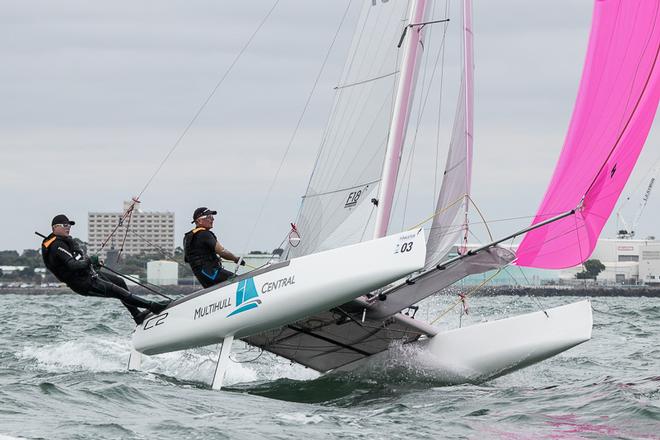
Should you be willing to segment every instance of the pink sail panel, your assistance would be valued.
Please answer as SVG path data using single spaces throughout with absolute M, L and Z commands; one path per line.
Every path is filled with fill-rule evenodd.
M 660 64 L 657 60 L 660 47 L 660 0 L 596 0 L 592 27 L 586 60 L 574 112 L 562 152 L 549 187 L 533 222 L 535 224 L 577 207 L 577 213 L 527 233 L 517 251 L 517 264 L 521 266 L 558 269 L 577 265 L 589 258 L 596 244 L 599 235 L 628 179 L 644 144 L 656 112 L 660 95 Z

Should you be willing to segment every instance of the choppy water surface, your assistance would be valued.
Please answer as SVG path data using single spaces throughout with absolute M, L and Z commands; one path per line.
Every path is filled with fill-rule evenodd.
M 132 326 L 130 318 L 117 301 L 66 295 L 0 295 L 0 438 L 83 439 L 171 439 L 272 438 L 375 439 L 405 438 L 554 439 L 611 438 L 660 439 L 660 298 L 595 298 L 593 339 L 543 363 L 481 385 L 441 386 L 432 379 L 409 368 L 366 376 L 319 376 L 314 372 L 266 354 L 240 347 L 228 372 L 226 392 L 211 391 L 209 384 L 214 370 L 215 347 L 151 357 L 144 361 L 142 372 L 126 372 Z M 578 299 L 569 297 L 545 298 L 491 297 L 471 300 L 472 313 L 462 325 L 531 311 L 567 303 Z M 417 317 L 433 319 L 454 299 L 437 297 L 428 302 Z M 450 314 L 443 326 L 457 326 L 459 316 Z

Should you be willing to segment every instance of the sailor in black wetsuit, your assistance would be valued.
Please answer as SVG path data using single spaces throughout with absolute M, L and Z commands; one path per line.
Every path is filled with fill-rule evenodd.
M 193 222 L 196 227 L 184 235 L 184 253 L 185 261 L 190 264 L 192 271 L 204 288 L 209 287 L 227 280 L 234 274 L 222 268 L 220 257 L 236 262 L 238 264 L 245 265 L 245 261 L 224 248 L 218 241 L 216 235 L 209 229 L 213 229 L 214 216 L 218 213 L 205 207 L 200 207 L 195 210 L 193 214 Z
M 142 323 L 149 312 L 157 314 L 166 308 L 167 304 L 146 300 L 131 294 L 124 280 L 119 277 L 106 272 L 96 272 L 92 266 L 90 258 L 86 256 L 70 235 L 70 227 L 76 223 L 68 219 L 66 215 L 61 214 L 54 217 L 52 221 L 52 233 L 43 240 L 41 250 L 45 265 L 54 276 L 77 293 L 84 296 L 111 297 L 120 299 L 138 325 Z M 142 312 L 139 308 L 148 309 Z

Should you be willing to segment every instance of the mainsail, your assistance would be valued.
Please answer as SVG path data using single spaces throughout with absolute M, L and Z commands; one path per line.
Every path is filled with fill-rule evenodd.
M 402 1 L 384 2 L 363 2 L 363 7 L 351 48 L 337 92 L 334 107 L 326 129 L 314 170 L 304 198 L 296 226 L 302 238 L 299 245 L 288 249 L 288 257 L 291 258 L 340 246 L 359 242 L 372 236 L 375 207 L 370 200 L 377 197 L 388 137 L 388 130 L 393 110 L 396 83 L 398 79 L 400 51 L 397 44 L 407 24 L 408 2 Z
M 517 265 L 544 268 L 564 268 L 579 264 L 589 257 L 606 222 L 640 154 L 656 112 L 660 95 L 660 75 L 657 64 L 660 47 L 660 0 L 604 0 L 595 2 L 594 16 L 585 65 L 572 119 L 561 155 L 550 184 L 533 223 L 537 224 L 559 214 L 576 209 L 574 214 L 535 229 L 526 235 L 517 252 Z

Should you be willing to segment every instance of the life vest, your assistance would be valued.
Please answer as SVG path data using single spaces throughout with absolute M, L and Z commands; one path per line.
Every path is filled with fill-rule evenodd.
M 46 267 L 52 272 L 53 271 L 51 267 L 52 265 L 49 258 L 50 252 L 50 246 L 59 238 L 53 234 L 52 233 L 42 241 L 41 250 L 42 258 Z
M 184 261 L 190 264 L 192 268 L 194 268 L 211 265 L 220 265 L 220 260 L 214 250 L 210 251 L 199 246 L 198 233 L 204 231 L 208 231 L 213 237 L 217 239 L 214 233 L 206 228 L 198 227 L 186 233 L 183 240 L 184 250 Z
M 51 256 L 52 250 L 58 248 L 66 248 L 67 252 L 75 258 L 76 254 L 79 253 L 79 249 L 75 245 L 72 239 L 69 239 L 57 236 L 52 233 L 42 241 L 41 252 L 44 263 L 47 269 L 59 280 L 63 282 L 68 283 L 77 278 L 85 278 L 87 271 L 85 270 L 72 270 L 64 264 L 57 264 L 57 260 Z

